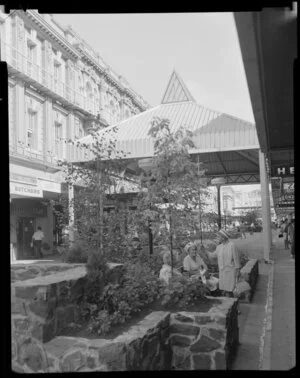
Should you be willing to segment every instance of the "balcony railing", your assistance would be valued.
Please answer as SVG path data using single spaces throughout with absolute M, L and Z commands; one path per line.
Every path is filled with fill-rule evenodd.
M 46 70 L 27 57 L 15 48 L 8 44 L 1 42 L 2 60 L 6 61 L 8 65 L 47 88 L 49 90 L 63 98 L 73 105 L 81 107 L 84 110 L 96 116 L 99 110 L 95 101 L 89 99 L 81 93 L 78 92 L 68 85 L 67 85 L 61 80 L 53 76 L 52 73 Z

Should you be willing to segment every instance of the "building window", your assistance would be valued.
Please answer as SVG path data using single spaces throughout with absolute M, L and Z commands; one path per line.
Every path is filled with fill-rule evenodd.
M 28 112 L 28 119 L 27 138 L 27 145 L 28 147 L 33 149 L 37 149 L 37 112 L 32 111 L 34 110 L 29 109 Z
M 62 124 L 57 122 L 55 122 L 54 129 L 55 134 L 54 143 L 54 150 L 57 157 L 61 158 L 62 156 L 63 151 L 62 136 Z
M 61 65 L 57 62 L 55 62 L 54 65 L 54 79 L 57 80 L 55 81 L 60 80 L 61 70 Z

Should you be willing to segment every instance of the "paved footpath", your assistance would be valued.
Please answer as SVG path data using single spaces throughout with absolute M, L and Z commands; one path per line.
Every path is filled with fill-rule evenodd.
M 241 251 L 247 251 L 250 257 L 259 259 L 259 276 L 255 292 L 251 304 L 241 303 L 240 308 L 242 313 L 239 317 L 240 344 L 237 350 L 236 356 L 231 368 L 231 370 L 289 370 L 295 366 L 295 261 L 290 259 L 289 251 L 283 250 L 283 241 L 277 237 L 274 231 L 273 236 L 274 243 L 271 250 L 270 257 L 272 264 L 266 264 L 263 260 L 263 250 L 262 233 L 247 234 L 246 239 L 236 239 L 235 242 Z

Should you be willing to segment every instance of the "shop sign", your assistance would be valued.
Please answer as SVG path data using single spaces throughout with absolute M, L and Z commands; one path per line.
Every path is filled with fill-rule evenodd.
M 281 208 L 294 208 L 294 203 L 281 203 L 276 206 L 276 207 Z
M 272 167 L 271 172 L 272 170 L 272 176 L 276 177 L 281 176 L 294 176 L 294 166 L 278 166 L 276 167 Z
M 11 204 L 11 213 L 17 216 L 30 217 L 47 217 L 47 207 L 41 203 L 37 201 L 20 199 L 14 199 Z
M 10 182 L 10 192 L 11 194 L 15 194 L 23 196 L 32 197 L 38 197 L 42 198 L 43 196 L 43 192 L 41 188 L 37 186 L 32 186 L 30 185 L 13 182 Z

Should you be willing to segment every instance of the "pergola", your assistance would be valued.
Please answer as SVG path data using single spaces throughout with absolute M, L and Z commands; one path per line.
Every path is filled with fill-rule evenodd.
M 260 12 L 239 12 L 234 14 L 249 90 L 256 126 L 260 148 L 266 156 L 269 177 L 271 177 L 272 189 L 275 210 L 278 216 L 285 215 L 289 212 L 294 211 L 294 83 L 297 53 L 297 4 L 295 1 L 291 8 L 265 8 Z M 262 195 L 262 204 L 264 224 L 268 226 L 268 202 Z M 270 248 L 272 240 L 270 236 L 264 235 L 265 255 Z M 262 193 L 266 193 L 266 189 L 262 187 Z
M 148 135 L 152 120 L 157 117 L 170 120 L 170 126 L 172 130 L 176 130 L 183 125 L 193 132 L 195 147 L 188 152 L 193 155 L 198 155 L 200 160 L 204 165 L 209 182 L 216 177 L 221 177 L 225 178 L 224 184 L 230 185 L 256 183 L 260 183 L 259 160 L 258 155 L 259 145 L 255 125 L 251 123 L 223 113 L 208 109 L 196 103 L 178 74 L 174 70 L 160 105 L 150 109 L 105 129 L 106 132 L 110 129 L 117 128 L 115 135 L 117 143 L 117 149 L 124 151 L 128 162 L 126 169 L 129 173 L 137 174 L 150 165 L 154 154 L 153 141 Z M 87 148 L 77 160 L 82 161 L 87 161 L 92 158 L 92 154 Z M 86 145 L 90 144 L 94 140 L 90 135 L 79 140 Z

